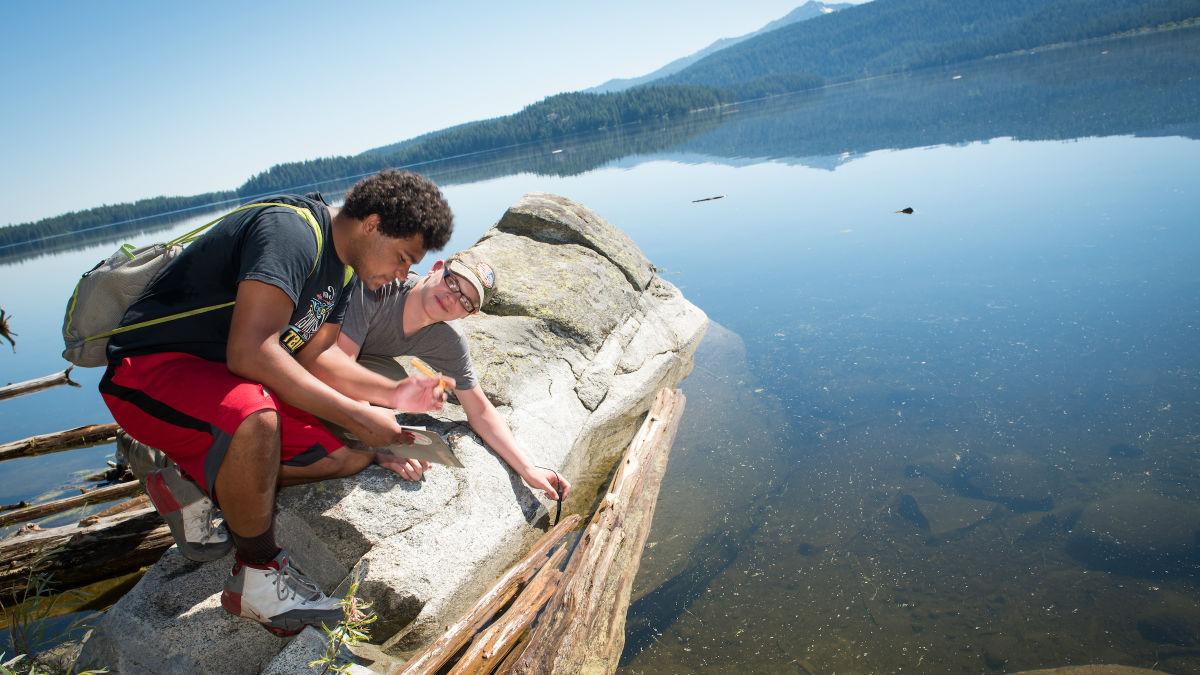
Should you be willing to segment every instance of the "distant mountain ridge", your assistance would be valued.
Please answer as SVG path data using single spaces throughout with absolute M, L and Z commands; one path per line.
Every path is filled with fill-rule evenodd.
M 786 15 L 770 22 L 757 30 L 738 37 L 720 38 L 708 46 L 692 54 L 675 60 L 648 74 L 633 78 L 615 78 L 595 87 L 583 90 L 586 93 L 607 93 L 620 91 L 641 85 L 677 73 L 707 56 L 752 38 L 788 25 L 826 15 L 851 6 L 851 3 L 827 3 L 816 0 L 810 0 Z

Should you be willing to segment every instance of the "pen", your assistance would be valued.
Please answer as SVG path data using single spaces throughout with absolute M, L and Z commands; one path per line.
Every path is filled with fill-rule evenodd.
M 413 367 L 425 376 L 429 378 L 435 378 L 439 380 L 438 389 L 443 390 L 447 387 L 445 386 L 446 379 L 427 365 L 423 361 L 416 357 L 412 357 L 411 360 Z

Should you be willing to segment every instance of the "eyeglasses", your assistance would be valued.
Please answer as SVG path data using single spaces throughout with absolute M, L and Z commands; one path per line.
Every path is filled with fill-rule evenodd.
M 465 293 L 461 289 L 459 283 L 453 274 L 447 269 L 444 273 L 444 277 L 446 284 L 457 296 L 461 306 L 466 310 L 468 314 L 474 313 L 477 309 L 475 305 Z

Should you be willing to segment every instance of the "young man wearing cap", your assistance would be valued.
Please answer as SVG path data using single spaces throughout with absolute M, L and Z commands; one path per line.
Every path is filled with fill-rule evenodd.
M 387 170 L 356 183 L 341 209 L 328 206 L 319 196 L 279 195 L 225 217 L 168 264 L 124 315 L 122 325 L 161 320 L 114 336 L 108 346 L 109 365 L 99 388 L 116 422 L 142 447 L 160 448 L 174 462 L 145 476 L 147 491 L 187 558 L 212 561 L 234 548 L 237 558 L 220 599 L 227 612 L 256 620 L 275 634 L 291 635 L 308 626 L 334 625 L 344 616 L 338 599 L 327 596 L 297 569 L 274 539 L 273 521 L 276 486 L 356 473 L 373 460 L 373 454 L 352 452 L 319 421 L 330 419 L 375 447 L 402 440 L 403 434 L 390 408 L 419 411 L 440 409 L 444 397 L 432 379 L 383 382 L 333 348 L 347 303 L 358 283 L 374 290 L 403 275 L 431 249 L 441 249 L 451 236 L 452 215 L 437 186 L 417 174 Z M 228 533 L 212 523 L 213 500 L 220 500 Z
M 421 359 L 456 382 L 455 395 L 465 411 L 469 424 L 489 446 L 534 489 L 541 490 L 551 499 L 565 498 L 570 489 L 570 482 L 552 470 L 535 466 L 518 445 L 508 425 L 483 392 L 475 374 L 465 338 L 450 322 L 478 312 L 496 286 L 496 273 L 488 263 L 468 251 L 454 255 L 444 264 L 439 260 L 425 276 L 410 275 L 408 279 L 395 281 L 374 292 L 366 291 L 352 298 L 337 344 L 348 355 L 372 369 L 394 376 L 399 370 L 393 357 L 410 355 Z M 380 455 L 378 461 L 409 480 L 419 480 L 429 466 L 427 462 Z

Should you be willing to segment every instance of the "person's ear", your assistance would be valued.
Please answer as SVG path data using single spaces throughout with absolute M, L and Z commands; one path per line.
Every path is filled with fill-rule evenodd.
M 377 214 L 368 214 L 362 221 L 364 229 L 367 233 L 371 233 L 377 231 L 380 225 L 381 219 Z

